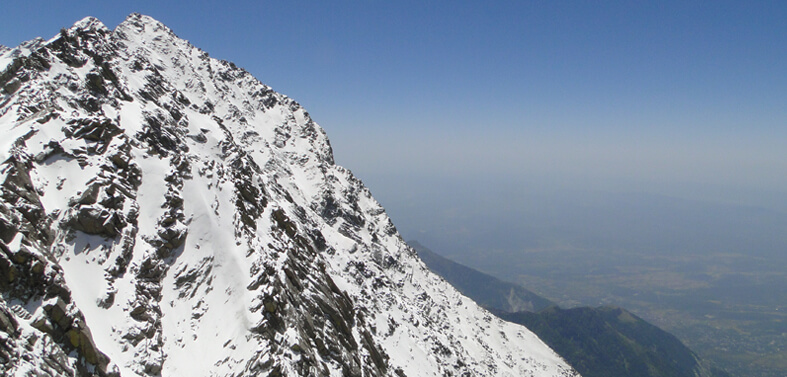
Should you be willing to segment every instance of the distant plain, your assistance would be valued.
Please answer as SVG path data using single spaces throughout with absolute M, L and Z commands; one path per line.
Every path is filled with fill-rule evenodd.
M 402 233 L 459 262 L 503 279 L 516 282 L 564 307 L 611 305 L 623 307 L 675 335 L 697 353 L 737 376 L 784 376 L 787 372 L 787 270 L 787 233 L 787 215 L 760 207 L 650 195 L 576 191 L 542 193 L 524 192 L 520 195 L 488 195 L 485 188 L 464 186 L 464 190 L 477 190 L 476 202 L 447 199 L 408 203 L 424 207 L 415 217 L 408 211 L 397 212 L 398 202 L 395 195 L 388 196 L 394 205 L 386 205 Z

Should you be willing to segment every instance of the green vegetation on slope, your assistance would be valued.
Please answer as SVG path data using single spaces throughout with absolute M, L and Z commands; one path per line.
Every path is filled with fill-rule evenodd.
M 533 331 L 546 343 L 562 356 L 585 377 L 626 376 L 694 377 L 698 371 L 700 375 L 724 376 L 720 371 L 711 371 L 699 362 L 697 356 L 675 337 L 620 308 L 612 307 L 561 309 L 557 307 L 552 307 L 536 313 L 528 312 L 508 313 L 497 311 L 497 315 L 506 320 L 524 325 Z

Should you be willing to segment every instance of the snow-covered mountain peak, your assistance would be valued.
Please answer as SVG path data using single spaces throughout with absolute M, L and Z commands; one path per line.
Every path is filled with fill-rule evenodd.
M 178 39 L 174 32 L 168 27 L 154 18 L 137 13 L 131 13 L 124 21 L 119 24 L 115 30 L 118 32 L 127 33 L 131 35 L 136 35 L 138 39 L 151 41 L 165 37 L 169 39 Z
M 73 30 L 79 30 L 85 32 L 91 31 L 108 32 L 110 31 L 101 21 L 94 17 L 88 16 L 77 22 L 70 28 Z
M 326 134 L 298 103 L 263 84 L 232 63 L 213 59 L 150 17 L 133 14 L 111 32 L 96 19 L 86 18 L 46 42 L 42 40 L 0 53 L 0 128 L 6 136 L 0 143 L 0 275 L 0 355 L 0 369 L 8 375 L 219 376 L 275 375 L 373 376 L 492 375 L 572 376 L 573 371 L 527 329 L 495 318 L 428 271 L 409 246 L 404 243 L 382 207 L 349 171 L 335 164 Z

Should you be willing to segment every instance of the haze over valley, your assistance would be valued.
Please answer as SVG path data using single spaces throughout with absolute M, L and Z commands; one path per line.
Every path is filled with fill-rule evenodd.
M 175 375 L 191 354 L 183 343 L 208 354 L 204 345 L 178 338 L 181 329 L 207 338 L 223 325 L 254 336 L 216 346 L 227 358 L 213 366 L 228 376 L 236 372 L 229 356 L 248 362 L 245 371 L 399 374 L 473 371 L 490 375 L 509 367 L 503 359 L 485 365 L 484 355 L 499 354 L 463 334 L 493 324 L 485 342 L 505 342 L 501 355 L 533 346 L 535 356 L 510 369 L 534 370 L 543 361 L 556 376 L 575 372 L 534 338 L 522 343 L 511 341 L 519 329 L 460 299 L 453 289 L 424 269 L 404 240 L 415 240 L 442 256 L 531 291 L 566 309 L 581 306 L 618 306 L 671 333 L 700 356 L 735 376 L 787 376 L 787 137 L 787 3 L 778 1 L 656 2 L 449 2 L 445 1 L 347 2 L 234 0 L 183 5 L 149 0 L 133 2 L 45 1 L 4 3 L 0 20 L 0 124 L 9 136 L 2 146 L 4 209 L 9 231 L 0 237 L 9 256 L 0 262 L 31 273 L 2 287 L 0 314 L 9 344 L 24 348 L 30 334 L 39 340 L 35 354 L 43 359 L 80 351 L 61 372 L 99 370 L 106 375 Z M 268 327 L 224 320 L 224 287 L 238 312 Z M 211 255 L 208 245 L 222 245 L 248 274 L 228 273 L 235 263 Z M 444 327 L 434 317 L 466 319 L 466 327 Z M 101 319 L 109 312 L 125 319 L 120 329 Z M 317 334 L 304 306 L 321 312 Z M 382 311 L 398 299 L 405 303 L 401 312 Z M 64 261 L 44 258 L 56 244 Z M 197 237 L 221 229 L 214 243 Z M 85 284 L 83 267 L 101 284 Z M 47 327 L 43 317 L 70 319 Z M 429 350 L 414 349 L 430 333 Z M 182 307 L 176 314 L 161 315 L 168 305 Z M 419 370 L 411 360 L 418 357 L 431 367 Z M 425 274 L 414 282 L 406 267 Z M 92 320 L 95 343 L 83 320 Z M 81 283 L 103 291 L 78 290 Z M 290 362 L 305 355 L 311 364 Z
M 440 199 L 419 201 L 417 215 L 397 217 L 397 205 L 386 204 L 403 234 L 450 258 L 508 281 L 515 282 L 565 307 L 612 305 L 625 308 L 675 335 L 695 352 L 734 375 L 781 376 L 786 371 L 783 361 L 787 351 L 787 258 L 783 252 L 787 247 L 787 214 L 763 208 L 680 199 L 654 195 L 568 191 L 538 194 L 523 192 L 518 195 L 496 195 L 479 187 L 471 200 Z

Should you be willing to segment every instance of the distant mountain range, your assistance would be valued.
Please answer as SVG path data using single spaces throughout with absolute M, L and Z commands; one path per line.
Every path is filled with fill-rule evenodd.
M 416 241 L 408 241 L 431 270 L 441 276 L 458 290 L 503 319 L 526 326 L 563 357 L 584 377 L 626 376 L 631 377 L 727 377 L 731 375 L 702 360 L 674 336 L 647 322 L 622 308 L 612 307 L 561 309 L 548 300 L 518 285 L 501 280 L 450 260 L 435 253 Z

